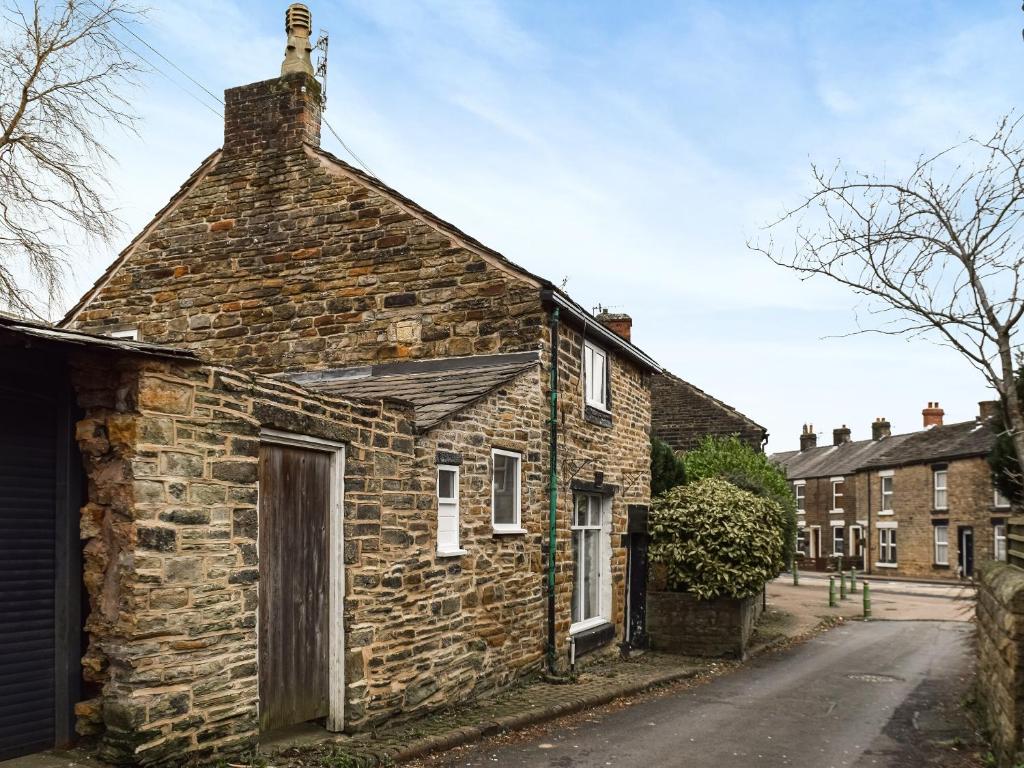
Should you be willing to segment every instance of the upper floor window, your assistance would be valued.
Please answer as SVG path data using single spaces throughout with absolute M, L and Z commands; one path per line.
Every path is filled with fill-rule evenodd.
M 499 449 L 492 449 L 492 522 L 495 532 L 518 533 L 522 532 L 520 507 L 521 501 L 521 454 Z
M 894 480 L 892 475 L 880 476 L 880 489 L 881 505 L 880 510 L 891 512 L 893 508 Z
M 584 372 L 585 404 L 594 407 L 604 410 L 608 409 L 607 387 L 608 381 L 608 357 L 605 351 L 588 341 L 584 343 Z
M 1010 506 L 1010 501 L 1001 491 L 997 485 L 993 484 L 994 494 L 994 500 L 993 502 L 995 507 L 1005 508 Z
M 844 478 L 840 477 L 831 479 L 832 493 L 832 511 L 841 511 L 843 508 L 844 482 Z
M 933 470 L 934 505 L 933 508 L 939 510 L 943 510 L 948 508 L 948 471 L 944 469 Z
M 998 523 L 993 526 L 994 534 L 994 546 L 993 555 L 995 560 L 1002 561 L 1007 561 L 1007 528 L 1005 523 Z
M 438 465 L 437 484 L 438 511 L 437 552 L 441 555 L 449 555 L 464 554 L 464 550 L 460 550 L 459 520 L 459 467 L 452 465 Z
M 122 330 L 110 331 L 106 335 L 110 338 L 129 340 L 136 341 L 140 340 L 140 337 L 138 328 L 127 328 Z
M 802 483 L 798 483 L 794 485 L 794 493 L 796 501 L 796 507 L 798 512 L 801 513 L 805 512 L 805 500 L 806 486 Z

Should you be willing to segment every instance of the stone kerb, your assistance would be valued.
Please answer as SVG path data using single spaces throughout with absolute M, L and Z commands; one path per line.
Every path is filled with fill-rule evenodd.
M 987 562 L 979 570 L 976 610 L 978 646 L 978 669 L 977 692 L 998 764 L 1007 767 L 1017 765 L 1024 733 L 1024 630 L 1024 570 L 1001 562 Z

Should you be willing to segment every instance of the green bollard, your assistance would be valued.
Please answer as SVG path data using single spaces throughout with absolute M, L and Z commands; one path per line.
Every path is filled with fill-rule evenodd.
M 863 615 L 865 619 L 871 618 L 871 601 L 869 584 L 865 581 L 863 584 Z
M 792 569 L 793 586 L 799 586 L 799 573 L 798 568 L 794 562 Z
M 835 586 L 835 577 L 831 576 L 829 578 L 829 607 L 837 607 L 836 593 Z
M 850 574 L 850 589 L 851 595 L 855 591 L 856 587 L 856 569 L 851 567 Z
M 847 585 L 845 575 L 841 570 L 839 573 L 840 595 L 840 600 L 848 600 L 847 589 Z

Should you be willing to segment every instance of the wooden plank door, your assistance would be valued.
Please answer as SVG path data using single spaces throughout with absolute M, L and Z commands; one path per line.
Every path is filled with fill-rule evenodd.
M 259 651 L 260 725 L 263 731 L 325 717 L 330 711 L 330 582 L 331 578 L 330 523 L 334 477 L 332 453 L 289 445 L 263 443 L 260 449 L 259 472 Z

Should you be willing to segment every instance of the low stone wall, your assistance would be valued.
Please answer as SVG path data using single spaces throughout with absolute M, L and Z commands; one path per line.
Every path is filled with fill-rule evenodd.
M 651 591 L 647 598 L 647 621 L 651 647 L 655 650 L 694 656 L 744 658 L 755 622 L 762 612 L 762 595 L 742 599 L 726 598 L 703 600 L 690 593 L 665 591 Z
M 998 765 L 1007 767 L 1017 765 L 1024 733 L 1024 570 L 1001 562 L 988 561 L 979 569 L 976 608 L 978 651 L 977 693 Z

